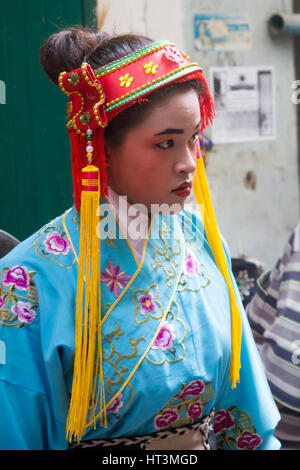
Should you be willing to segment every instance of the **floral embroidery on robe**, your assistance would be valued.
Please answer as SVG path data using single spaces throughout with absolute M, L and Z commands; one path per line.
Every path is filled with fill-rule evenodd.
M 213 398 L 214 393 L 211 387 L 211 382 L 204 383 L 200 378 L 196 380 L 193 380 L 187 384 L 183 384 L 181 389 L 154 418 L 154 427 L 158 430 L 165 430 L 169 428 L 175 428 L 190 425 L 202 418 L 203 414 L 203 407 Z
M 71 270 L 75 264 L 76 260 L 70 241 L 61 223 L 53 221 L 52 224 L 40 230 L 37 236 L 33 240 L 33 246 L 35 247 L 35 251 L 38 256 L 49 261 L 53 261 L 60 266 Z
M 0 275 L 0 324 L 7 326 L 16 326 L 19 328 L 27 324 L 32 324 L 36 317 L 36 310 L 38 306 L 37 293 L 33 277 L 36 273 L 23 266 L 17 265 L 11 268 L 4 268 L 2 273 Z
M 254 450 L 261 444 L 262 440 L 260 436 L 257 433 L 249 414 L 232 406 L 227 410 L 223 409 L 219 410 L 215 413 L 214 426 L 214 431 L 216 435 L 217 444 L 221 449 L 228 450 L 238 449 L 243 450 Z
M 113 262 L 109 259 L 108 265 L 105 269 L 101 274 L 101 278 L 100 282 L 106 283 L 105 286 L 109 288 L 110 292 L 113 292 L 116 298 L 120 296 L 120 292 L 126 285 L 128 280 L 130 280 L 132 276 L 130 275 L 126 275 L 124 271 L 120 271 L 120 265 L 114 266 Z

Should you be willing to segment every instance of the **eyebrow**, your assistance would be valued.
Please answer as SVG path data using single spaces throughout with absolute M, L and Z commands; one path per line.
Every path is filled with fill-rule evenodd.
M 168 128 L 160 132 L 153 135 L 158 136 L 168 134 L 183 134 L 184 132 L 184 130 L 183 129 L 173 128 Z M 201 122 L 200 120 L 199 122 L 195 127 L 195 129 L 200 126 Z
M 166 134 L 183 134 L 184 132 L 184 130 L 182 129 L 176 129 L 168 128 L 163 131 L 155 134 L 153 135 L 158 136 Z

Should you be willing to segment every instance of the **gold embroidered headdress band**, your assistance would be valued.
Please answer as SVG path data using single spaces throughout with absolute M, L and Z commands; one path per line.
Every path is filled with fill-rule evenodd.
M 197 80 L 201 121 L 201 132 L 214 118 L 214 104 L 201 70 L 198 64 L 191 62 L 190 58 L 168 41 L 157 41 L 113 62 L 94 70 L 86 63 L 76 70 L 61 73 L 59 79 L 60 89 L 69 96 L 67 128 L 70 136 L 75 208 L 80 212 L 80 240 L 76 313 L 76 343 L 73 382 L 71 400 L 67 424 L 67 435 L 71 441 L 74 437 L 80 440 L 85 431 L 90 401 L 99 404 L 105 421 L 105 401 L 104 376 L 102 364 L 100 271 L 99 267 L 100 253 L 100 240 L 95 233 L 99 220 L 97 209 L 101 197 L 107 194 L 107 186 L 104 143 L 104 131 L 109 122 L 119 113 L 138 102 L 153 91 L 170 83 Z M 223 275 L 229 290 L 231 310 L 231 354 L 230 377 L 234 387 L 239 378 L 240 361 L 241 321 L 211 201 L 202 158 L 198 158 L 194 187 L 197 203 L 204 207 L 204 228 L 217 265 Z M 94 419 L 90 417 L 88 422 L 97 422 L 94 411 Z M 200 146 L 198 141 L 198 156 L 200 157 Z

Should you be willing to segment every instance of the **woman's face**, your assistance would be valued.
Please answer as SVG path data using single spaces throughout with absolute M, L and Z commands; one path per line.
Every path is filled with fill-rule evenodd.
M 151 111 L 142 122 L 128 131 L 123 141 L 118 147 L 106 145 L 108 184 L 118 195 L 126 195 L 128 202 L 132 204 L 137 203 L 145 205 L 150 212 L 152 204 L 166 204 L 170 207 L 177 203 L 182 209 L 186 199 L 190 193 L 194 177 L 197 156 L 196 141 L 196 136 L 199 131 L 200 121 L 200 113 L 198 97 L 194 89 L 188 91 L 175 93 L 151 108 Z

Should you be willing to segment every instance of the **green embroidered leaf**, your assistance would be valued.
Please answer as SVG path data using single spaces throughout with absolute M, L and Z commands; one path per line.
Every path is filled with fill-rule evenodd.
M 27 271 L 28 275 L 31 277 L 35 275 L 36 273 L 36 272 L 32 270 L 28 270 L 30 271 Z
M 166 317 L 166 320 L 174 320 L 175 316 L 172 310 L 169 310 L 169 311 Z
M 184 411 L 186 408 L 186 404 L 184 403 L 182 403 L 178 405 L 177 406 L 178 415 L 180 415 L 181 411 Z
M 206 383 L 205 384 L 204 390 L 205 390 L 213 383 L 210 381 Z
M 228 438 L 227 436 L 227 441 L 233 444 L 234 445 L 236 445 L 236 439 L 233 438 L 229 436 Z
M 194 403 L 198 401 L 200 401 L 202 405 L 201 396 L 202 395 L 197 395 L 199 396 L 196 396 L 193 398 L 189 400 L 189 405 Z
M 190 417 L 186 420 L 186 424 L 187 426 L 192 424 L 193 423 L 193 419 L 194 418 Z

